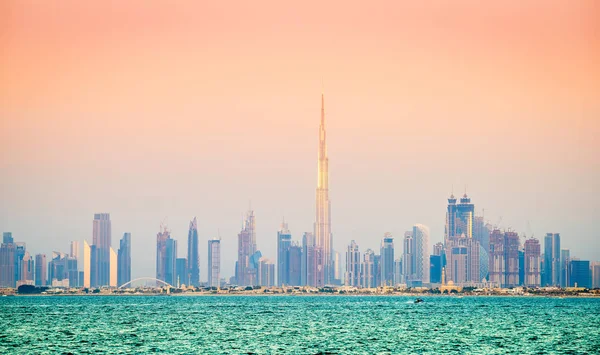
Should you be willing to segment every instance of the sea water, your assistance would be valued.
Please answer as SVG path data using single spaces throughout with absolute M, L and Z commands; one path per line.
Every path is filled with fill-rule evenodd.
M 146 354 L 150 353 L 171 354 L 444 354 L 600 354 L 600 298 L 486 297 L 424 297 L 424 303 L 414 303 L 415 297 L 386 296 L 65 296 L 20 296 L 16 297 L 0 297 L 0 354 Z

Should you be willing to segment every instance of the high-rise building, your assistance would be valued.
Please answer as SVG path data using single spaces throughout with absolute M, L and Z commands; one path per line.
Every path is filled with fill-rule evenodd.
M 302 278 L 301 274 L 302 268 L 302 261 L 303 257 L 302 252 L 302 246 L 297 243 L 292 243 L 289 249 L 289 261 L 288 284 L 291 286 L 298 286 L 302 285 Z
M 394 286 L 394 242 L 391 233 L 385 233 L 381 243 L 380 253 L 381 257 L 381 262 L 380 266 L 381 272 L 381 284 L 387 286 Z
M 189 275 L 185 278 L 190 280 L 185 283 L 188 286 L 200 286 L 200 277 L 199 254 L 198 232 L 197 225 L 197 220 L 195 216 L 194 218 L 190 223 L 188 235 L 188 245 L 187 262 L 189 270 L 188 271 Z
M 375 255 L 372 249 L 367 249 L 364 254 L 363 257 L 362 269 L 361 273 L 363 278 L 362 287 L 366 288 L 370 288 L 377 287 L 375 283 L 375 272 L 376 274 L 375 265 L 375 260 Z
M 361 281 L 361 264 L 359 247 L 353 239 L 347 249 L 346 258 L 346 265 L 345 284 L 348 286 L 360 287 L 362 282 Z
M 74 258 L 78 260 L 79 263 L 79 241 L 71 241 L 70 247 L 70 251 L 69 255 Z
M 474 228 L 474 206 L 465 192 L 458 205 L 453 193 L 448 200 L 448 206 L 446 219 L 445 238 L 445 259 L 442 257 L 442 268 L 445 264 L 445 277 L 447 281 L 452 281 L 456 284 L 472 283 L 481 281 L 482 270 L 481 265 L 481 251 L 482 249 L 478 240 L 473 238 Z
M 395 260 L 394 265 L 394 271 L 395 269 L 394 276 L 394 285 L 399 285 L 404 283 L 403 267 L 402 258 L 400 257 Z
M 524 250 L 524 276 L 523 285 L 527 287 L 538 287 L 541 285 L 540 272 L 540 255 L 541 249 L 540 244 L 538 239 L 531 238 L 525 241 Z
M 596 261 L 597 262 L 592 262 L 590 267 L 591 271 L 592 283 L 592 288 L 597 289 L 595 288 L 600 288 L 600 262 Z
M 16 247 L 11 234 L 6 232 L 3 235 L 3 242 L 0 246 L 0 287 L 9 288 L 13 288 L 16 286 L 15 273 L 15 251 Z
M 560 235 L 557 233 L 547 233 L 544 239 L 544 264 L 542 286 L 560 286 Z
M 117 254 L 115 250 L 111 247 L 109 249 L 109 261 L 110 261 L 109 265 L 110 269 L 109 276 L 109 286 L 112 287 L 117 287 L 118 279 L 118 263 Z
M 561 249 L 560 258 L 560 287 L 565 288 L 571 285 L 570 278 L 570 267 L 571 263 L 570 251 L 569 249 Z
M 120 241 L 120 246 L 118 250 L 118 262 L 117 260 L 118 268 L 118 278 L 117 283 L 119 287 L 131 281 L 131 233 L 125 233 Z
M 416 280 L 419 280 L 423 283 L 429 283 L 430 260 L 429 259 L 429 228 L 426 226 L 421 224 L 417 224 L 413 226 L 412 236 L 414 244 L 415 272 Z
M 208 287 L 220 287 L 220 239 L 213 239 L 208 241 Z
M 37 254 L 35 257 L 35 286 L 46 286 L 47 276 L 47 268 L 46 255 L 44 254 Z
M 430 263 L 430 283 L 433 284 L 437 283 L 441 283 L 442 265 L 442 256 L 440 255 L 430 255 L 429 259 Z
M 444 254 L 444 247 L 443 243 L 439 242 L 433 245 L 433 251 L 432 255 L 440 255 Z
M 67 254 L 59 252 L 53 252 L 52 259 L 48 264 L 49 280 L 51 284 L 58 280 L 63 285 L 69 287 L 75 287 L 78 283 L 78 272 L 77 259 Z M 64 281 L 68 280 L 68 282 Z
M 176 274 L 177 244 L 175 240 L 171 238 L 169 230 L 165 227 L 163 227 L 161 232 L 157 233 L 157 248 L 156 271 L 156 278 L 165 282 L 172 286 L 176 286 Z
M 479 242 L 471 238 L 464 237 L 454 237 L 446 239 L 446 248 L 445 252 L 446 258 L 446 265 L 445 269 L 446 281 L 452 281 L 458 285 L 467 283 L 480 282 L 481 271 L 480 268 L 480 247 Z
M 334 268 L 334 278 L 333 283 L 338 286 L 343 284 L 343 279 L 342 262 L 340 253 L 336 251 L 334 251 L 334 262 L 333 260 Z
M 238 235 L 238 255 L 236 275 L 237 275 L 237 283 L 242 286 L 250 286 L 257 285 L 257 273 L 256 264 L 251 259 L 257 250 L 256 243 L 255 220 L 254 211 L 249 210 L 247 214 L 241 231 Z
M 91 268 L 92 262 L 92 249 L 85 239 L 83 245 L 83 256 L 84 260 L 83 271 L 84 276 L 83 283 L 83 287 L 88 288 L 92 287 L 92 282 L 91 284 L 92 276 L 92 266 Z M 44 258 L 45 260 L 45 255 Z
M 292 241 L 292 237 L 290 232 L 288 228 L 288 224 L 283 221 L 281 225 L 280 229 L 277 233 L 277 286 L 288 285 L 290 284 L 289 276 L 290 270 L 289 256 L 289 252 L 291 245 Z
M 29 252 L 26 251 L 20 265 L 21 269 L 20 276 L 21 277 L 19 281 L 25 284 L 34 284 L 34 274 L 35 270 L 34 263 L 34 259 L 30 256 Z
M 412 235 L 412 231 L 408 231 L 404 233 L 403 248 L 403 252 L 402 261 L 403 273 L 404 279 L 407 284 L 412 284 L 413 280 L 417 280 L 416 273 L 416 268 L 415 245 L 414 240 Z
M 26 244 L 22 242 L 16 242 L 15 245 L 15 261 L 14 269 L 15 275 L 14 279 L 16 283 L 17 282 L 22 279 L 21 272 L 21 263 L 26 252 Z
M 318 180 L 316 194 L 316 219 L 315 223 L 316 255 L 319 255 L 318 262 L 315 272 L 317 273 L 316 278 L 317 286 L 321 287 L 326 284 L 331 284 L 334 276 L 333 262 L 333 237 L 331 231 L 331 224 L 330 205 L 328 183 L 328 160 L 325 123 L 324 96 L 322 93 L 321 108 L 321 119 L 319 129 L 318 171 Z
M 502 287 L 513 287 L 520 285 L 519 274 L 519 252 L 520 242 L 517 233 L 509 231 L 504 233 L 496 229 L 490 235 L 490 240 L 489 277 L 491 282 L 499 284 Z
M 570 271 L 569 286 L 574 287 L 579 287 L 590 288 L 592 287 L 591 283 L 590 262 L 582 260 L 570 260 Z
M 111 233 L 111 225 L 110 214 L 106 213 L 99 213 L 94 215 L 93 226 L 93 244 L 96 248 L 96 263 L 92 264 L 90 268 L 98 270 L 96 271 L 92 270 L 92 274 L 97 274 L 96 284 L 92 284 L 92 286 L 105 286 L 109 285 L 110 279 L 110 248 L 112 244 Z
M 175 284 L 173 284 L 177 287 L 182 287 L 180 286 L 184 285 L 188 286 L 189 270 L 188 266 L 188 262 L 186 258 L 177 258 L 176 261 Z
M 258 285 L 265 287 L 270 287 L 274 286 L 275 282 L 275 264 L 269 259 L 265 257 L 261 257 L 258 262 Z
M 302 242 L 303 254 L 301 270 L 302 278 L 302 286 L 317 286 L 316 277 L 316 254 L 315 237 L 313 233 L 309 232 L 304 232 Z
M 459 237 L 463 234 L 468 238 L 473 238 L 474 218 L 474 206 L 471 202 L 470 198 L 465 193 L 458 204 L 456 204 L 457 199 L 452 194 L 448 200 L 448 205 L 446 227 L 446 237 Z
M 486 224 L 483 216 L 474 216 L 474 223 L 473 238 L 477 240 L 487 253 L 489 254 L 489 240 L 490 234 L 492 230 L 492 226 L 490 224 Z

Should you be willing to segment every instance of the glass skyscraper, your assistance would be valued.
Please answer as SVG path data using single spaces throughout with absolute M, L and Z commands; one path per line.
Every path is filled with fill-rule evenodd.
M 199 250 L 198 237 L 197 220 L 195 216 L 194 218 L 190 223 L 188 234 L 188 250 L 187 255 L 188 271 L 189 275 L 185 278 L 190 280 L 186 281 L 186 285 L 199 286 L 200 284 Z

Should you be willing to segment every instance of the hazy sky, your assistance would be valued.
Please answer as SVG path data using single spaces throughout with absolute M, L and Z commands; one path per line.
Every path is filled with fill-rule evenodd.
M 361 249 L 377 248 L 385 231 L 396 236 L 396 253 L 401 253 L 401 235 L 417 222 L 430 226 L 432 242 L 442 241 L 447 195 L 463 193 L 465 184 L 476 207 L 494 225 L 502 217 L 501 227 L 540 237 L 547 232 L 561 232 L 562 246 L 583 259 L 600 260 L 600 3 L 596 1 L 438 1 L 340 2 L 306 1 L 296 5 L 283 1 L 222 2 L 148 1 L 5 1 L 0 2 L 0 231 L 9 231 L 33 253 L 69 250 L 69 240 L 91 240 L 93 213 L 111 213 L 114 248 L 124 232 L 132 232 L 133 276 L 154 276 L 156 234 L 163 219 L 179 242 L 179 256 L 186 256 L 188 221 L 197 215 L 201 242 L 201 279 L 206 280 L 207 239 L 222 235 L 222 276 L 232 275 L 242 217 L 250 201 L 256 214 L 258 247 L 266 257 L 275 258 L 276 232 L 284 214 L 296 241 L 314 225 L 320 93 L 324 82 L 330 165 L 330 192 L 335 249 L 343 252 L 351 239 L 356 239 Z

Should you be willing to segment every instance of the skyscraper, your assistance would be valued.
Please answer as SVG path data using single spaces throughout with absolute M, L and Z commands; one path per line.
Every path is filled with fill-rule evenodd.
M 70 256 L 78 260 L 79 263 L 79 241 L 71 241 L 70 248 Z
M 592 288 L 600 288 L 600 262 L 596 261 L 597 262 L 592 262 L 590 268 L 591 268 Z
M 37 254 L 35 257 L 35 285 L 38 286 L 44 286 L 46 285 L 47 277 L 47 268 L 46 255 L 44 254 Z
M 15 283 L 21 280 L 21 262 L 26 252 L 26 244 L 22 242 L 17 242 L 13 244 L 15 245 L 14 267 L 14 277 Z
M 189 270 L 188 266 L 188 262 L 186 258 L 177 258 L 176 261 L 175 284 L 173 285 L 180 288 L 183 284 L 184 285 L 188 286 Z
M 261 257 L 258 261 L 258 285 L 265 287 L 270 287 L 274 286 L 275 282 L 275 265 L 272 260 L 265 257 Z
M 560 258 L 560 277 L 559 275 L 560 283 L 560 287 L 565 288 L 572 284 L 570 281 L 570 267 L 571 263 L 570 250 L 568 249 L 561 249 Z
M 370 288 L 377 287 L 375 283 L 375 260 L 375 255 L 372 249 L 367 249 L 363 256 L 363 260 L 361 273 L 363 278 L 362 287 L 366 288 Z
M 406 283 L 412 285 L 413 280 L 417 280 L 416 273 L 415 245 L 414 240 L 412 236 L 412 231 L 407 231 L 404 235 L 403 246 L 402 265 L 403 269 L 403 273 L 404 279 Z
M 315 237 L 316 255 L 318 255 L 318 263 L 315 271 L 316 275 L 317 286 L 322 286 L 326 284 L 331 284 L 334 276 L 334 271 L 332 263 L 333 259 L 333 239 L 331 229 L 330 202 L 328 192 L 328 160 L 325 125 L 324 96 L 322 93 L 321 112 L 321 120 L 319 128 L 318 172 L 318 180 L 316 194 L 316 208 Z
M 346 265 L 345 284 L 348 286 L 361 287 L 361 264 L 359 247 L 353 239 L 347 249 L 346 258 Z
M 65 286 L 74 287 L 78 284 L 78 272 L 77 259 L 67 254 L 59 252 L 53 252 L 52 259 L 48 264 L 49 280 L 51 284 L 58 282 Z
M 34 273 L 35 269 L 34 264 L 34 259 L 30 256 L 29 252 L 26 251 L 21 263 L 20 267 L 21 269 L 19 282 L 22 284 L 29 284 L 34 285 Z
M 391 233 L 385 233 L 381 243 L 380 253 L 381 257 L 381 262 L 380 266 L 381 272 L 381 284 L 387 286 L 394 286 L 394 242 Z
M 291 240 L 292 236 L 288 228 L 288 224 L 283 221 L 281 225 L 280 229 L 277 233 L 277 286 L 290 285 L 289 274 L 290 270 L 289 255 L 289 250 L 291 246 Z
M 297 243 L 292 243 L 289 249 L 289 261 L 288 284 L 291 286 L 298 286 L 302 285 L 302 278 L 301 274 L 302 268 L 302 261 L 303 257 L 302 252 L 302 246 Z
M 429 259 L 430 263 L 430 283 L 434 284 L 435 283 L 440 283 L 441 281 L 442 265 L 442 259 L 441 255 L 430 255 Z
M 199 251 L 197 221 L 196 217 L 190 222 L 188 236 L 188 251 L 187 255 L 188 271 L 189 275 L 186 279 L 189 277 L 189 281 L 186 281 L 186 285 L 190 286 L 199 286 L 200 282 Z
M 99 213 L 94 215 L 93 226 L 93 244 L 96 248 L 96 262 L 91 265 L 92 270 L 92 274 L 96 273 L 97 275 L 96 285 L 91 286 L 105 286 L 109 285 L 110 279 L 110 248 L 112 244 L 111 233 L 111 225 L 110 214 L 106 213 Z
M 304 232 L 302 240 L 302 245 L 303 253 L 302 257 L 301 274 L 302 278 L 301 285 L 306 286 L 316 286 L 315 275 L 315 238 L 313 233 L 309 232 Z
M 504 232 L 496 229 L 490 234 L 489 281 L 502 285 L 500 287 L 512 287 L 517 286 L 523 281 L 519 279 L 519 255 L 520 241 L 517 233 L 510 231 Z
M 91 272 L 92 274 L 92 249 L 85 239 L 84 241 L 83 246 L 83 256 L 84 260 L 83 271 L 84 274 L 83 287 L 88 288 L 93 287 L 91 282 L 92 278 Z M 45 260 L 45 255 L 44 258 Z
M 120 246 L 118 250 L 118 265 L 117 269 L 118 271 L 117 284 L 119 287 L 128 282 L 131 281 L 131 233 L 125 233 L 120 241 Z
M 0 287 L 12 288 L 16 286 L 15 273 L 15 245 L 12 238 L 12 234 L 4 232 L 3 237 L 3 242 L 0 246 Z
M 426 226 L 421 224 L 417 224 L 413 226 L 412 236 L 414 243 L 415 271 L 416 280 L 419 280 L 423 283 L 429 283 L 430 262 L 429 257 L 429 228 Z
M 237 268 L 236 272 L 238 285 L 245 286 L 251 286 L 256 285 L 257 279 L 257 270 L 255 267 L 255 263 L 252 262 L 251 258 L 257 250 L 256 245 L 255 218 L 254 211 L 249 210 L 247 214 L 241 231 L 238 235 L 238 253 Z
M 117 254 L 115 250 L 111 247 L 109 249 L 109 261 L 110 261 L 109 265 L 110 269 L 109 276 L 109 286 L 112 287 L 117 287 L 118 277 L 118 263 Z
M 480 244 L 478 240 L 473 238 L 474 224 L 474 206 L 469 198 L 465 192 L 458 205 L 453 193 L 448 200 L 448 206 L 446 220 L 445 245 L 445 258 L 442 259 L 442 264 L 445 260 L 445 276 L 448 281 L 452 281 L 456 284 L 479 282 L 481 278 L 482 271 L 480 267 L 481 259 Z
M 171 238 L 169 229 L 161 226 L 162 231 L 157 234 L 157 248 L 156 271 L 156 278 L 165 282 L 172 286 L 176 286 L 176 274 L 177 245 L 175 240 Z
M 569 284 L 568 286 L 576 287 L 592 288 L 591 282 L 592 281 L 590 269 L 590 262 L 582 260 L 571 260 Z
M 213 239 L 208 241 L 208 283 L 209 287 L 220 287 L 220 239 Z
M 540 254 L 541 250 L 539 240 L 531 238 L 525 241 L 524 250 L 524 276 L 523 285 L 527 287 L 538 287 L 541 285 L 540 272 Z
M 560 286 L 560 235 L 557 233 L 547 233 L 544 239 L 544 278 L 541 286 Z

